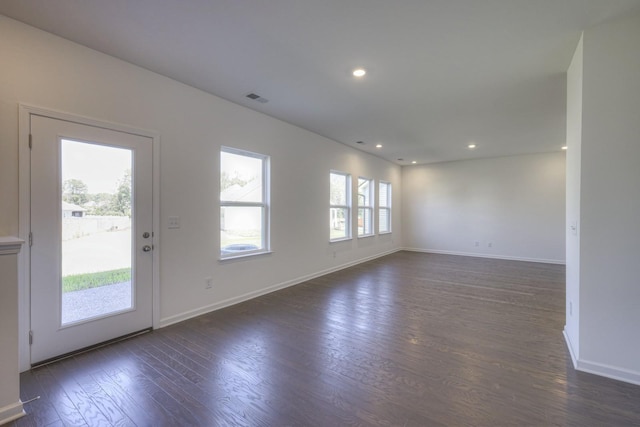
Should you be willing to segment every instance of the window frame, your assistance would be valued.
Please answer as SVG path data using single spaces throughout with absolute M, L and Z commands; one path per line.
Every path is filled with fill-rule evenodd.
M 370 178 L 359 176 L 357 186 L 357 213 L 356 218 L 358 222 L 357 227 L 357 234 L 358 238 L 362 238 L 374 236 L 376 231 L 374 215 L 375 199 L 375 180 Z M 363 233 L 360 235 L 359 219 L 360 221 L 360 210 L 363 209 L 363 222 L 366 217 L 366 212 L 368 211 L 371 222 L 368 234 L 363 223 Z M 368 204 L 364 205 L 361 204 L 361 198 L 360 187 L 365 183 L 369 184 Z M 364 200 L 367 200 L 366 195 Z
M 250 256 L 259 255 L 271 252 L 270 241 L 270 156 L 241 149 L 221 145 L 219 163 L 220 167 L 218 179 L 219 179 L 219 208 L 220 215 L 218 229 L 220 242 L 219 249 L 219 260 L 225 260 L 239 258 Z M 262 202 L 249 202 L 229 201 L 221 200 L 222 192 L 221 188 L 222 178 L 222 152 L 261 160 L 262 168 L 261 172 L 262 178 Z M 254 250 L 248 250 L 235 253 L 223 254 L 222 249 L 222 209 L 225 207 L 256 207 L 261 208 L 261 240 L 264 247 Z
M 352 185 L 351 174 L 336 170 L 330 170 L 329 183 L 329 211 L 330 215 L 329 234 L 329 242 L 336 242 L 350 240 L 352 239 Z M 331 175 L 340 175 L 345 177 L 345 199 L 346 205 L 333 204 L 331 198 Z M 346 211 L 344 220 L 345 228 L 345 236 L 336 238 L 331 238 L 331 213 L 332 209 L 342 209 Z
M 378 183 L 378 234 L 382 235 L 392 233 L 392 183 L 387 181 L 380 180 Z M 381 218 L 380 219 L 382 210 L 387 212 L 387 218 L 388 231 L 381 231 L 380 227 L 382 223 Z M 386 186 L 387 198 L 387 205 L 381 205 L 379 200 L 381 192 L 381 188 L 383 185 Z

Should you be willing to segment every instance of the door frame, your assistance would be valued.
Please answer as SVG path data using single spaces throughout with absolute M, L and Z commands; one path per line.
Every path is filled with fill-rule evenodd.
M 31 328 L 31 291 L 30 287 L 31 257 L 31 249 L 29 245 L 29 237 L 31 218 L 31 189 L 30 138 L 30 123 L 32 114 L 49 118 L 68 121 L 90 126 L 147 137 L 152 140 L 152 200 L 152 228 L 154 239 L 152 282 L 152 325 L 154 329 L 160 326 L 160 298 L 159 294 L 160 286 L 160 202 L 159 198 L 160 166 L 160 135 L 156 132 L 70 113 L 19 103 L 18 140 L 19 200 L 18 210 L 19 216 L 19 237 L 24 239 L 26 243 L 18 257 L 19 270 L 18 275 L 19 343 L 19 364 L 20 372 L 31 370 L 31 362 L 29 338 L 29 332 Z

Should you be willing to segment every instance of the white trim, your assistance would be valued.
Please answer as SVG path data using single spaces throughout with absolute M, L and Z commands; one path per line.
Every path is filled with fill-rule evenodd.
M 153 249 L 152 294 L 152 327 L 155 328 L 159 326 L 161 309 L 160 294 L 160 275 L 161 231 L 160 202 L 160 135 L 157 133 L 153 133 L 152 140 L 153 161 L 152 159 L 153 178 L 153 201 L 152 211 Z
M 416 252 L 439 254 L 484 258 L 497 259 L 532 262 L 564 265 L 566 264 L 565 260 L 544 259 L 538 258 L 518 257 L 514 256 L 490 254 L 472 253 L 454 251 L 430 249 L 414 248 L 402 248 L 402 250 Z
M 640 385 L 640 372 L 628 370 L 626 369 L 604 364 L 578 359 L 575 369 L 580 371 L 605 377 L 629 383 L 636 385 Z
M 8 237 L 0 237 L 0 255 L 5 255 L 18 254 L 24 242 L 24 240 L 14 237 L 6 236 Z
M 29 145 L 30 123 L 30 113 L 31 109 L 27 106 L 19 104 L 19 134 L 18 143 L 19 193 L 19 237 L 27 241 L 30 230 L 30 152 Z M 19 372 L 30 370 L 30 349 L 28 338 L 30 327 L 30 246 L 26 245 L 18 256 L 18 296 L 19 300 L 18 313 L 18 330 Z
M 578 357 L 577 359 L 577 354 L 571 341 L 565 325 L 565 327 L 563 330 L 563 335 L 568 348 L 574 369 L 577 367 Z
M 18 419 L 26 415 L 26 412 L 24 411 L 23 404 L 19 399 L 18 402 L 0 408 L 0 426 L 10 422 Z
M 305 282 L 321 276 L 354 266 L 365 262 L 400 251 L 402 250 L 398 248 L 350 262 L 324 270 L 318 272 L 303 276 L 262 289 L 224 300 L 219 302 L 171 316 L 160 321 L 160 328 L 168 326 L 195 317 L 249 300 L 264 295 Z
M 328 242 L 330 245 L 335 243 L 339 243 L 353 240 L 353 237 L 342 237 L 344 238 L 339 238 L 331 240 Z
M 244 259 L 253 257 L 257 257 L 263 255 L 269 255 L 274 253 L 274 251 L 260 251 L 256 252 L 239 252 L 239 255 L 227 256 L 229 257 L 222 258 L 218 258 L 218 262 L 222 263 L 226 263 L 229 261 Z
M 565 326 L 563 333 L 572 361 L 574 368 L 579 371 L 601 376 L 629 383 L 636 385 L 640 385 L 640 372 L 617 367 L 600 363 L 585 360 L 578 357 Z
M 19 103 L 18 108 L 19 125 L 18 148 L 19 182 L 19 237 L 24 240 L 28 240 L 30 229 L 30 191 L 31 185 L 29 137 L 30 131 L 30 115 L 36 115 L 136 135 L 152 139 L 153 197 L 153 232 L 154 240 L 152 286 L 152 326 L 156 327 L 159 323 L 160 317 L 160 302 L 159 298 L 160 284 L 159 264 L 160 260 L 160 203 L 159 199 L 160 173 L 160 137 L 157 132 L 133 127 L 128 125 L 100 120 L 85 116 Z M 30 328 L 30 245 L 26 245 L 18 256 L 18 266 L 19 330 L 19 371 L 23 372 L 30 369 L 30 349 L 28 341 L 28 335 Z

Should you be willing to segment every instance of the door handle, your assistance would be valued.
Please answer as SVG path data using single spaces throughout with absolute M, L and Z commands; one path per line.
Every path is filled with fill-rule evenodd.
M 145 252 L 150 252 L 152 249 L 153 248 L 149 245 L 146 245 L 141 249 Z

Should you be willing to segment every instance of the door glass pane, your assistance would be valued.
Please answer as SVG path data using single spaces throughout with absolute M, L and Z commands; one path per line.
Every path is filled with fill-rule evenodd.
M 127 310 L 133 308 L 132 291 L 132 173 L 132 150 L 63 139 L 61 143 L 61 220 L 62 244 L 61 259 L 62 285 L 61 320 L 63 325 Z

